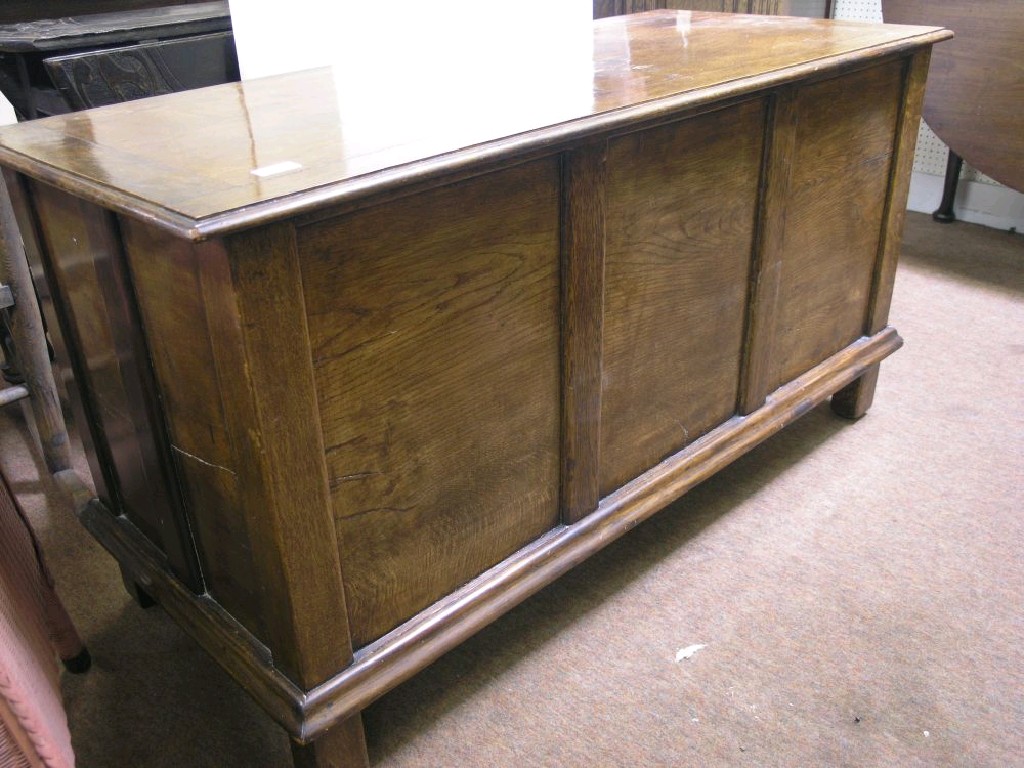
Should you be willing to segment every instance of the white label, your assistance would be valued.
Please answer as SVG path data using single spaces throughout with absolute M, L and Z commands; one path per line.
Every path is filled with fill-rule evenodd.
M 293 161 L 285 161 L 257 168 L 252 170 L 250 174 L 263 178 L 274 176 L 302 169 L 302 165 Z

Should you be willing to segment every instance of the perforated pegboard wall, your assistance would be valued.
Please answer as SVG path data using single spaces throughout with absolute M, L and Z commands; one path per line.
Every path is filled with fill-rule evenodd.
M 948 152 L 947 147 L 930 128 L 926 123 L 922 121 L 919 130 L 913 168 L 914 172 L 921 172 L 936 175 L 944 175 L 947 166 Z
M 917 143 L 913 171 L 923 173 L 944 176 L 947 164 L 948 148 L 923 121 Z M 834 18 L 878 22 L 883 20 L 881 0 L 835 0 Z M 997 182 L 965 164 L 960 178 L 993 184 Z
M 877 22 L 882 22 L 881 0 L 836 0 L 834 10 L 834 17 L 840 19 L 859 20 Z

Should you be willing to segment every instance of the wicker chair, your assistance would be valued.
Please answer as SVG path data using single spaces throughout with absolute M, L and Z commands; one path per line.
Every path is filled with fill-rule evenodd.
M 74 768 L 74 757 L 67 722 L 60 695 L 58 657 L 71 672 L 83 672 L 89 667 L 90 657 L 56 592 L 34 534 L 14 496 L 6 479 L 0 471 L 0 768 L 38 767 L 51 768 Z

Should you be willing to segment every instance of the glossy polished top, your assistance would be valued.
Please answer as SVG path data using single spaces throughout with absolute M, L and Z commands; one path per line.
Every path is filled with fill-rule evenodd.
M 130 212 L 195 240 L 516 153 L 542 151 L 599 130 L 622 128 L 636 121 L 807 76 L 829 68 L 938 42 L 952 33 L 933 28 L 762 16 L 657 11 L 599 20 L 559 51 L 537 51 L 524 44 L 521 57 L 491 56 L 478 38 L 467 57 L 447 50 L 434 62 L 417 61 L 389 70 L 369 59 L 364 70 L 346 74 L 327 68 L 180 93 L 0 128 L 0 162 L 122 212 Z M 384 51 L 377 56 L 399 57 L 401 51 Z

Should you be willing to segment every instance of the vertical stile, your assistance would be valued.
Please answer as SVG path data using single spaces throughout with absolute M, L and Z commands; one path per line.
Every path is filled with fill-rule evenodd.
M 260 511 L 249 520 L 256 568 L 263 588 L 268 639 L 277 666 L 304 689 L 320 683 L 351 662 L 352 651 L 332 507 L 330 501 L 313 373 L 309 353 L 302 288 L 293 228 L 285 223 L 247 233 L 228 240 L 223 258 L 229 263 L 238 314 L 230 332 L 239 334 L 233 340 L 242 359 L 238 378 L 221 384 L 232 388 L 224 395 L 229 423 L 247 426 L 233 437 L 245 509 Z
M 763 405 L 771 384 L 773 355 L 772 340 L 775 334 L 777 306 L 783 257 L 787 197 L 789 188 L 797 129 L 796 90 L 787 87 L 776 94 L 768 111 L 761 188 L 758 206 L 757 227 L 751 269 L 751 281 L 745 347 L 738 407 L 740 415 L 747 415 Z
M 892 161 L 890 167 L 890 182 L 883 217 L 876 264 L 865 319 L 865 335 L 872 335 L 882 330 L 887 325 L 906 209 L 906 205 L 931 53 L 929 48 L 908 57 L 905 67 L 902 106 L 895 129 Z M 879 366 L 875 364 L 856 380 L 833 396 L 831 405 L 834 412 L 847 418 L 860 418 L 870 408 L 878 378 Z
M 567 524 L 580 520 L 596 508 L 599 500 L 599 471 L 605 234 L 605 189 L 607 143 L 602 141 L 568 152 L 563 156 L 562 209 L 562 470 L 560 498 L 563 522 Z
M 886 199 L 877 262 L 867 312 L 865 334 L 871 335 L 880 331 L 886 326 L 892 297 L 893 282 L 897 265 L 911 175 L 931 50 L 924 50 L 907 59 L 905 71 L 903 104 L 895 131 L 893 154 L 890 171 L 889 193 Z

